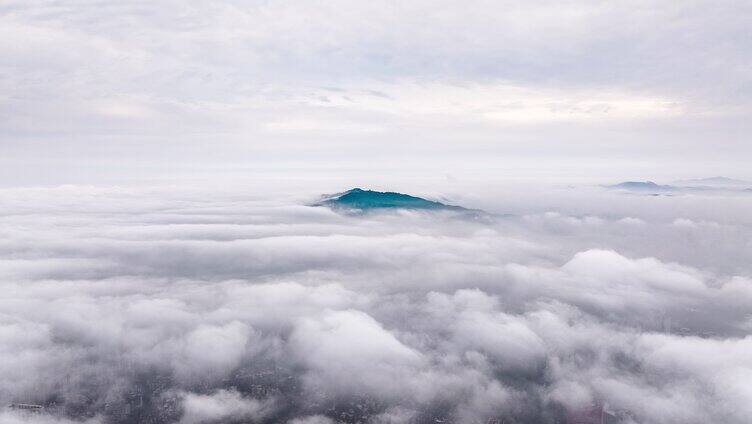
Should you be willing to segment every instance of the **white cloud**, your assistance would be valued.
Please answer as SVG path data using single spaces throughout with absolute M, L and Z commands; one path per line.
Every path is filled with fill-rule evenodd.
M 183 414 L 179 424 L 201 424 L 222 423 L 231 421 L 260 422 L 273 406 L 271 402 L 245 398 L 236 391 L 220 390 L 210 395 L 202 395 L 191 393 L 181 393 Z
M 370 316 L 362 312 L 351 310 L 342 311 L 325 311 L 320 319 L 303 319 L 297 324 L 290 337 L 291 349 L 298 359 L 311 373 L 304 377 L 314 389 L 345 395 L 355 392 L 378 398 L 392 399 L 408 395 L 411 376 L 423 361 L 421 354 L 404 345 Z
M 743 378 L 751 367 L 747 359 L 752 299 L 747 244 L 750 224 L 747 213 L 730 214 L 718 204 L 745 207 L 736 196 L 711 194 L 715 207 L 705 208 L 708 198 L 682 197 L 644 199 L 618 197 L 609 192 L 570 190 L 552 213 L 550 203 L 516 200 L 520 216 L 501 215 L 466 221 L 447 214 L 399 213 L 340 215 L 323 208 L 300 206 L 312 197 L 308 187 L 266 195 L 263 191 L 208 190 L 198 187 L 105 188 L 64 186 L 58 188 L 0 189 L 4 296 L 0 300 L 0 403 L 44 403 L 44 417 L 79 420 L 102 415 L 103 420 L 175 422 L 334 420 L 421 420 L 450 419 L 460 423 L 500 418 L 545 422 L 597 399 L 615 410 L 628 410 L 637 421 L 699 422 L 721 413 L 728 423 L 744 422 L 745 408 L 727 411 L 726 404 L 749 404 Z M 678 210 L 695 221 L 720 224 L 689 229 L 671 225 Z M 477 190 L 493 209 L 516 197 L 498 196 L 488 187 Z M 699 235 L 718 242 L 688 246 L 687 238 Z M 625 224 L 626 216 L 641 224 Z
M 325 416 L 319 415 L 311 416 L 293 419 L 287 424 L 331 424 L 335 421 Z
M 331 107 L 339 109 L 355 109 L 417 119 L 427 119 L 433 116 L 443 119 L 456 119 L 467 122 L 486 121 L 504 124 L 536 124 L 552 122 L 572 122 L 635 119 L 659 119 L 677 116 L 682 113 L 679 104 L 669 99 L 642 97 L 633 94 L 591 90 L 543 90 L 505 83 L 456 83 L 437 81 L 406 81 L 389 84 L 365 81 L 336 91 L 323 89 L 307 95 L 299 101 L 322 107 Z

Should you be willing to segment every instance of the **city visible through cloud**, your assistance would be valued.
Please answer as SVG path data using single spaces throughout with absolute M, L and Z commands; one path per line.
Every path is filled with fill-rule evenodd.
M 0 424 L 221 424 L 244 423 L 334 424 L 513 423 L 620 424 L 749 423 L 752 412 L 752 181 L 750 169 L 750 5 L 744 2 L 355 1 L 94 2 L 74 1 L 3 2 L 0 13 Z

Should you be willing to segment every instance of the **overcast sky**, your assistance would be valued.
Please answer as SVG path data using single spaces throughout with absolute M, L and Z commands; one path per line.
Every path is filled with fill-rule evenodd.
M 752 3 L 745 1 L 432 1 L 388 2 L 319 1 L 225 1 L 221 2 L 149 1 L 8 1 L 0 5 L 0 175 L 4 185 L 179 177 L 267 169 L 282 173 L 320 170 L 357 174 L 390 171 L 464 175 L 474 170 L 488 179 L 511 175 L 540 178 L 664 178 L 717 175 L 748 178 L 752 145 L 749 141 L 752 89 Z

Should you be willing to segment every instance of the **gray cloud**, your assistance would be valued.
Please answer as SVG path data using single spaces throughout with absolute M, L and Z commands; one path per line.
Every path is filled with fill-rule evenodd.
M 62 188 L 0 190 L 3 201 L 0 318 L 0 403 L 42 403 L 46 412 L 27 416 L 9 409 L 3 412 L 9 421 L 90 420 L 107 423 L 152 422 L 210 423 L 215 422 L 427 422 L 438 418 L 467 424 L 499 416 L 524 422 L 552 422 L 597 400 L 624 422 L 665 423 L 703 422 L 721 417 L 724 422 L 746 422 L 749 401 L 744 378 L 749 372 L 752 289 L 747 249 L 729 250 L 723 266 L 713 266 L 717 245 L 685 246 L 687 236 L 736 233 L 741 247 L 750 240 L 747 218 L 700 207 L 695 194 L 662 199 L 629 197 L 585 188 L 558 193 L 559 212 L 542 212 L 542 206 L 526 201 L 510 206 L 529 213 L 470 222 L 446 214 L 394 213 L 359 216 L 338 215 L 324 208 L 294 206 L 293 197 L 172 189 Z M 705 193 L 715 201 L 742 204 L 742 197 Z M 676 225 L 676 210 L 694 222 L 716 224 Z M 578 212 L 586 197 L 591 213 Z

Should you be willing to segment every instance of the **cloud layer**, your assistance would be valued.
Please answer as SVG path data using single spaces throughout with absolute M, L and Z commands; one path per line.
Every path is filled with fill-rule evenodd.
M 748 378 L 752 376 L 750 223 L 721 212 L 685 207 L 677 217 L 677 205 L 733 202 L 749 209 L 749 198 L 708 193 L 670 198 L 634 197 L 591 190 L 568 191 L 558 213 L 524 202 L 514 207 L 529 212 L 468 221 L 448 213 L 398 212 L 354 216 L 337 214 L 325 208 L 304 206 L 305 196 L 256 195 L 172 188 L 123 188 L 69 187 L 42 189 L 0 190 L 2 204 L 0 258 L 3 293 L 0 302 L 0 402 L 44 404 L 42 415 L 7 408 L 2 415 L 7 422 L 175 423 L 281 422 L 302 423 L 363 422 L 376 423 L 431 422 L 437 418 L 459 423 L 487 422 L 490 418 L 552 423 L 597 401 L 622 422 L 658 423 L 745 422 L 752 412 Z M 724 261 L 716 261 L 717 246 L 685 244 L 696 237 L 724 238 L 729 232 Z M 576 214 L 586 197 L 592 214 Z M 503 198 L 485 205 L 502 213 Z

